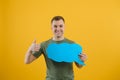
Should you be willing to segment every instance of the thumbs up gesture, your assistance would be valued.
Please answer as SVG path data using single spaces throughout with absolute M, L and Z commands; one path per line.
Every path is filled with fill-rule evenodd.
M 40 44 L 36 44 L 36 40 L 35 39 L 29 48 L 29 51 L 36 52 L 38 52 L 40 48 Z

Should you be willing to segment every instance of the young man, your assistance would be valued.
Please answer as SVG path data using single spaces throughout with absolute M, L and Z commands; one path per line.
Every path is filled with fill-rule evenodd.
M 66 38 L 65 38 L 63 34 L 64 34 L 65 22 L 64 18 L 61 16 L 55 16 L 51 21 L 51 23 L 52 27 L 51 27 L 53 34 L 54 34 L 52 38 L 48 40 L 43 42 L 39 45 L 40 44 L 36 44 L 36 40 L 34 40 L 32 44 L 29 48 L 26 54 L 25 59 L 25 63 L 28 64 L 35 60 L 36 59 L 42 54 L 43 54 L 46 62 L 47 68 L 46 80 L 74 80 L 73 64 L 74 63 L 60 62 L 56 62 L 48 58 L 46 51 L 47 46 L 51 43 L 57 43 L 57 44 L 66 42 L 67 43 L 74 43 L 74 42 Z M 87 57 L 86 54 L 82 53 L 79 57 L 82 61 L 86 61 Z M 81 65 L 80 65 L 76 63 L 75 63 L 79 68 L 83 66 Z

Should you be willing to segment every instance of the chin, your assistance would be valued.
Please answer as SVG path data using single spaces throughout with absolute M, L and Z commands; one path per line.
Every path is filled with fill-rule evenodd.
M 63 34 L 55 34 L 56 38 L 59 38 L 63 36 Z
M 58 38 L 62 37 L 62 35 L 56 35 L 57 39 Z
M 62 36 L 57 36 L 57 38 L 60 38 Z

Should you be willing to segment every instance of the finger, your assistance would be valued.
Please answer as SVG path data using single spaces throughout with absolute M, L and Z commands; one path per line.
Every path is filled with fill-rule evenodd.
M 39 47 L 34 47 L 34 50 L 37 50 L 38 48 Z
M 84 53 L 80 54 L 83 55 L 87 55 Z
M 36 47 L 40 47 L 40 45 L 38 44 L 36 44 Z
M 35 48 L 40 48 L 40 46 L 38 45 L 36 45 Z
M 85 54 L 85 50 L 84 52 L 83 50 L 81 54 Z
M 81 54 L 80 57 L 85 57 L 86 55 L 85 54 Z
M 35 48 L 36 50 L 41 48 L 38 47 Z
M 39 51 L 39 48 L 36 48 L 33 50 L 38 51 Z
M 36 39 L 34 39 L 33 43 L 37 44 L 36 43 Z
M 41 49 L 37 48 L 35 49 L 38 51 Z

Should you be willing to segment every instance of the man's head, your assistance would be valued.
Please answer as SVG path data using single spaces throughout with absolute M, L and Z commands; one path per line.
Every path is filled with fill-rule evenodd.
M 63 17 L 61 16 L 57 16 L 53 17 L 51 21 L 52 29 L 54 36 L 57 38 L 63 37 L 64 29 L 65 24 L 64 26 L 65 21 Z

